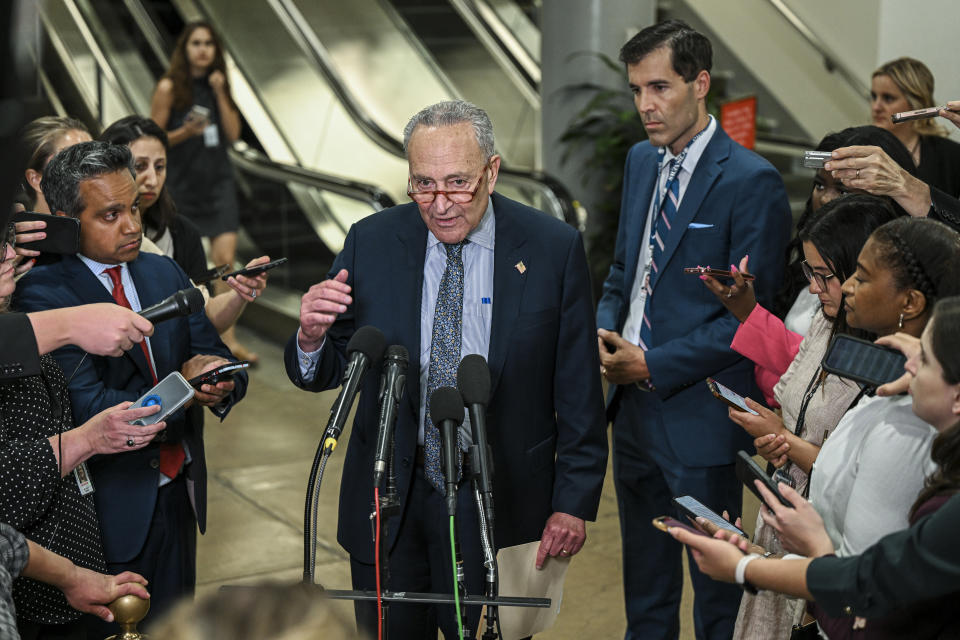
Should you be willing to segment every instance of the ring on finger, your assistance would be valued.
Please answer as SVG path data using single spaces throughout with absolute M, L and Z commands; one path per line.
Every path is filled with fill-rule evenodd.
M 255 289 L 251 291 L 251 297 L 255 299 L 257 296 L 257 292 Z
M 135 442 L 133 438 L 131 437 L 127 439 L 126 444 L 129 447 L 133 447 L 135 446 Z
M 732 298 L 734 293 L 733 289 L 731 287 L 727 292 L 725 296 L 727 298 Z
M 856 171 L 856 178 L 859 179 L 860 175 L 860 169 L 859 167 Z
M 561 549 L 560 554 L 563 555 L 569 555 L 569 551 L 566 549 Z

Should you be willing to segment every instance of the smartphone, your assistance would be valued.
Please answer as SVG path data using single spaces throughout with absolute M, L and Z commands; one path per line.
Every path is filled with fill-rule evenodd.
M 762 501 L 764 500 L 762 496 L 754 484 L 754 480 L 759 480 L 764 483 L 767 489 L 777 497 L 781 504 L 788 507 L 793 508 L 791 504 L 783 498 L 778 489 L 776 484 L 772 478 L 766 474 L 747 452 L 741 450 L 737 452 L 737 457 L 735 467 L 735 472 L 739 480 Z
M 201 119 L 209 121 L 211 114 L 211 110 L 205 106 L 194 104 L 188 112 L 187 116 L 197 119 Z
M 945 104 L 944 106 L 939 106 L 896 113 L 891 116 L 892 123 L 899 123 L 914 120 L 937 117 L 940 110 L 948 110 Z
M 135 420 L 129 424 L 140 426 L 150 425 L 164 420 L 181 407 L 195 395 L 195 390 L 183 377 L 180 373 L 175 371 L 168 375 L 133 404 L 130 408 L 134 408 L 158 405 L 162 408 L 158 413 Z
M 238 270 L 221 276 L 221 279 L 225 281 L 232 277 L 239 276 L 253 277 L 274 268 L 284 264 L 289 260 L 285 257 L 283 257 L 264 264 Z
M 801 162 L 801 166 L 808 168 L 812 168 L 819 169 L 823 168 L 826 161 L 830 160 L 832 151 L 823 151 L 809 150 L 804 152 Z
M 698 517 L 702 517 L 723 529 L 729 531 L 734 532 L 742 536 L 747 537 L 745 532 L 713 511 L 691 496 L 682 496 L 673 498 L 673 502 L 682 513 L 694 520 Z
M 194 284 L 198 285 L 207 283 L 220 277 L 229 272 L 230 266 L 229 264 L 222 264 L 208 270 L 196 278 L 193 279 Z
M 743 397 L 722 384 L 711 378 L 707 378 L 705 382 L 713 395 L 720 400 L 729 406 L 739 411 L 746 412 L 755 415 L 759 415 L 758 412 L 748 407 Z
M 652 523 L 654 526 L 662 531 L 667 532 L 668 527 L 677 527 L 688 531 L 694 534 L 702 536 L 706 536 L 705 533 L 687 524 L 681 522 L 669 516 L 662 516 L 653 519 Z
M 684 268 L 684 273 L 691 274 L 706 275 L 714 277 L 729 278 L 733 278 L 733 274 L 730 270 L 716 269 L 709 267 L 702 267 L 701 266 Z M 743 279 L 747 281 L 751 281 L 755 280 L 755 276 L 752 274 L 741 272 Z
M 76 254 L 79 250 L 80 223 L 78 219 L 66 216 L 61 216 L 32 212 L 23 211 L 12 213 L 11 222 L 34 221 L 44 221 L 47 227 L 41 231 L 46 232 L 46 238 L 17 245 L 24 248 L 52 254 Z
M 190 379 L 189 384 L 193 387 L 198 389 L 204 384 L 214 384 L 231 379 L 235 373 L 249 367 L 251 363 L 248 361 L 239 361 L 225 364 Z
M 905 356 L 897 350 L 843 334 L 838 334 L 832 340 L 822 363 L 824 371 L 874 387 L 896 380 L 904 374 Z

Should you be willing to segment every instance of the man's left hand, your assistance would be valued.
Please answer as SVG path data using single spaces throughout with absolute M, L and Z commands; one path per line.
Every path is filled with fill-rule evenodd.
M 216 385 L 204 384 L 195 392 L 194 400 L 201 405 L 211 407 L 218 405 L 235 388 L 232 380 L 218 382 Z M 230 363 L 225 359 L 219 356 L 207 355 L 196 355 L 183 364 L 181 371 L 182 375 L 188 380 L 214 369 L 219 366 Z
M 650 373 L 645 360 L 645 352 L 638 346 L 627 341 L 616 332 L 598 328 L 598 345 L 601 364 L 601 373 L 609 382 L 621 385 L 650 379 Z
M 574 516 L 560 512 L 555 512 L 550 517 L 545 526 L 538 551 L 536 562 L 536 568 L 540 570 L 547 556 L 571 557 L 580 551 L 586 539 L 585 524 L 584 520 Z

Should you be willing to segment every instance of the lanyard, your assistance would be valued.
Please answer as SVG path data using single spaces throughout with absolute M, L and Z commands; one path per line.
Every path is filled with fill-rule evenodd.
M 659 186 L 659 182 L 662 172 L 665 156 L 665 146 L 659 149 L 659 159 L 658 166 L 656 195 L 654 203 L 654 224 L 651 233 L 651 242 L 653 242 L 652 234 L 655 230 L 656 224 L 656 216 L 659 215 L 662 207 L 665 203 L 665 196 L 670 187 L 671 183 L 676 180 L 691 146 L 709 127 L 709 122 L 706 127 L 697 133 L 685 146 L 679 155 L 675 156 L 674 160 L 664 187 L 662 191 Z

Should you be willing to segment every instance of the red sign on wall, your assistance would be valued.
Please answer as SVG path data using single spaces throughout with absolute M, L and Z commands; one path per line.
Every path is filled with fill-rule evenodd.
M 720 113 L 720 123 L 724 131 L 735 141 L 747 149 L 753 149 L 755 145 L 756 131 L 756 114 L 757 100 L 755 96 L 731 101 L 721 104 Z

